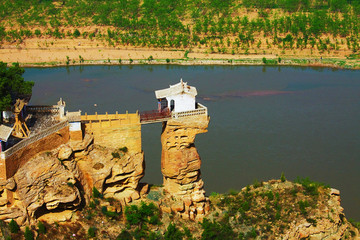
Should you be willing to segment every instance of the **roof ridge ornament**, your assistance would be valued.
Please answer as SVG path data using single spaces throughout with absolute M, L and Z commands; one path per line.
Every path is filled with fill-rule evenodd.
M 169 88 L 155 91 L 155 94 L 157 99 L 165 98 L 171 96 L 179 94 L 189 94 L 195 97 L 197 95 L 197 91 L 195 87 L 189 86 L 186 81 L 185 83 L 181 78 L 179 83 L 172 85 L 171 84 Z

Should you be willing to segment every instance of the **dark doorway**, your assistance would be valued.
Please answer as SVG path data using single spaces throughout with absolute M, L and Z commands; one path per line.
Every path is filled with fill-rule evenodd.
M 170 111 L 173 111 L 175 107 L 175 102 L 176 101 L 172 100 L 170 102 Z

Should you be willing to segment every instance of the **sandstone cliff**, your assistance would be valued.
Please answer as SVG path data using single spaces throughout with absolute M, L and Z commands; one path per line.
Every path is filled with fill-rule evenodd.
M 8 181 L 0 183 L 0 220 L 6 220 L 15 219 L 20 224 L 33 223 L 39 219 L 44 220 L 49 222 L 70 219 L 74 211 L 81 209 L 92 196 L 93 189 L 96 188 L 104 197 L 117 199 L 124 204 L 139 198 L 138 184 L 144 173 L 144 163 L 143 152 L 129 154 L 116 149 L 110 149 L 99 146 L 92 145 L 93 139 L 91 135 L 86 135 L 83 141 L 77 142 L 69 142 L 50 152 L 44 152 L 39 154 L 30 160 L 19 169 L 13 178 L 8 179 Z
M 162 209 L 165 211 L 172 211 L 181 215 L 185 219 L 200 220 L 209 212 L 209 199 L 205 196 L 205 192 L 203 188 L 204 184 L 200 177 L 201 173 L 200 168 L 201 164 L 201 160 L 194 143 L 196 134 L 207 132 L 209 120 L 208 116 L 196 116 L 186 118 L 172 119 L 164 123 L 161 138 L 162 147 L 161 170 L 163 174 L 164 184 L 164 189 L 168 196 L 162 201 Z

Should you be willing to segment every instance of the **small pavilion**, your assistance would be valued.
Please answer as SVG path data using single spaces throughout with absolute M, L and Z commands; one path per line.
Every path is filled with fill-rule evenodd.
M 158 99 L 158 108 L 159 112 L 160 112 L 167 108 L 172 112 L 178 112 L 194 110 L 196 109 L 196 98 L 197 92 L 196 88 L 188 85 L 187 82 L 183 82 L 181 78 L 180 82 L 174 85 L 170 85 L 170 87 L 165 89 L 155 91 L 156 98 Z

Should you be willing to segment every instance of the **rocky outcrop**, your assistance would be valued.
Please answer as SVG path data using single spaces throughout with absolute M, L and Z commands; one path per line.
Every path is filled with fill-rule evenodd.
M 19 199 L 22 203 L 31 219 L 39 217 L 52 211 L 59 211 L 67 209 L 73 209 L 79 206 L 81 202 L 81 198 L 79 190 L 75 185 L 76 179 L 74 175 L 53 153 L 46 152 L 37 156 L 29 161 L 17 171 L 14 177 L 17 187 L 16 193 Z
M 164 210 L 176 212 L 186 219 L 201 220 L 205 214 L 209 211 L 209 199 L 205 197 L 205 192 L 203 188 L 204 184 L 200 177 L 201 173 L 200 171 L 201 161 L 200 157 L 194 144 L 196 134 L 207 132 L 209 120 L 208 116 L 196 116 L 177 119 L 172 119 L 164 123 L 161 138 L 162 147 L 161 170 L 163 174 L 164 184 L 164 189 L 167 194 L 161 205 Z
M 50 152 L 43 152 L 31 159 L 19 169 L 15 175 L 7 181 L 0 182 L 0 220 L 6 220 L 15 219 L 19 224 L 34 223 L 38 219 L 49 221 L 67 220 L 72 217 L 72 212 L 78 209 L 90 199 L 95 188 L 107 198 L 114 198 L 125 204 L 133 200 L 140 198 L 140 191 L 142 195 L 146 190 L 139 188 L 139 181 L 144 175 L 144 160 L 143 153 L 128 154 L 115 149 L 110 149 L 92 144 L 93 140 L 92 135 L 85 135 L 84 140 L 77 142 L 69 142 Z M 142 185 L 143 188 L 148 186 Z
M 20 224 L 24 223 L 28 218 L 27 217 L 26 209 L 24 207 L 22 203 L 18 201 L 14 201 L 14 192 L 16 188 L 16 184 L 13 178 L 11 178 L 6 181 L 0 182 L 0 220 L 15 219 Z
M 76 179 L 73 173 L 58 159 L 54 153 L 50 152 L 43 152 L 30 160 L 19 169 L 12 179 L 11 177 L 6 183 L 2 185 L 0 215 L 0 220 L 16 219 L 19 224 L 27 222 L 32 222 L 38 218 L 49 213 L 72 209 L 76 209 L 81 204 L 81 197 L 79 189 L 75 185 Z
M 300 180 L 297 184 L 283 179 L 283 181 L 279 180 L 272 180 L 247 186 L 237 193 L 233 191 L 227 194 L 215 194 L 210 197 L 213 209 L 208 219 L 214 219 L 218 222 L 228 222 L 235 232 L 240 233 L 246 236 L 252 232 L 253 235 L 257 235 L 257 239 L 312 239 L 316 240 L 327 239 L 359 239 L 359 231 L 350 223 L 346 220 L 343 209 L 340 205 L 340 192 L 335 189 L 331 189 L 319 183 L 313 182 L 308 179 Z
M 97 146 L 92 149 L 86 157 L 84 157 L 77 162 L 81 177 L 82 185 L 86 186 L 87 192 L 91 195 L 92 188 L 94 187 L 100 191 L 106 198 L 114 198 L 126 202 L 139 199 L 138 186 L 140 180 L 144 175 L 144 158 L 143 153 L 138 153 L 130 155 L 120 152 L 116 152 L 113 157 L 112 150 Z
M 312 239 L 316 240 L 327 239 L 345 239 L 353 235 L 352 237 L 359 236 L 359 231 L 355 228 L 347 221 L 343 212 L 344 209 L 341 206 L 340 191 L 335 189 L 330 189 L 329 194 L 328 200 L 322 205 L 319 204 L 318 208 L 312 214 L 312 218 L 316 219 L 316 223 L 310 223 L 308 219 L 303 219 L 299 221 L 295 221 L 291 223 L 288 231 L 284 234 L 287 239 Z M 356 237 L 358 238 L 353 239 L 360 239 L 360 237 Z

